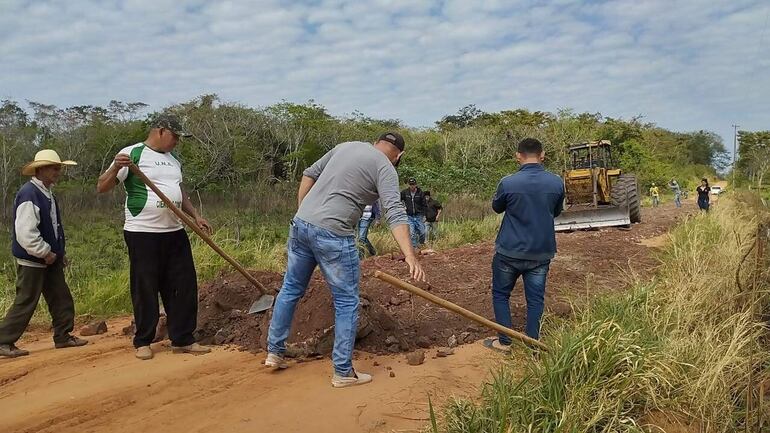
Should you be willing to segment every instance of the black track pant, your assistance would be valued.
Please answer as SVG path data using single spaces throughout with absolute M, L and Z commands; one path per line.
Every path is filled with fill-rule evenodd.
M 135 347 L 148 346 L 154 338 L 159 316 L 158 294 L 160 293 L 167 317 L 167 325 L 169 337 L 173 346 L 184 346 L 192 344 L 195 340 L 193 334 L 197 325 L 197 281 L 189 239 L 184 229 L 174 232 L 164 233 L 132 232 L 124 231 L 124 238 L 128 248 L 130 263 L 130 287 L 136 327 L 136 332 L 133 342 Z

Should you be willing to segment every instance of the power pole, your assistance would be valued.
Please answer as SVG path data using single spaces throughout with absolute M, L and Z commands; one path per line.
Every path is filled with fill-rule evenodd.
M 734 129 L 734 142 L 733 153 L 732 176 L 732 186 L 733 190 L 736 186 L 735 181 L 736 166 L 737 144 L 737 128 L 740 126 L 736 124 L 731 125 Z

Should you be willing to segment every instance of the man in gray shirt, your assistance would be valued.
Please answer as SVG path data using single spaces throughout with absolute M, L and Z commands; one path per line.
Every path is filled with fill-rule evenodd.
M 424 272 L 411 245 L 407 216 L 400 198 L 398 178 L 395 168 L 403 154 L 405 145 L 403 137 L 397 133 L 385 133 L 373 145 L 363 142 L 347 142 L 338 145 L 304 171 L 298 192 L 299 210 L 291 222 L 287 251 L 288 261 L 283 285 L 276 299 L 268 335 L 268 355 L 264 365 L 275 368 L 287 368 L 284 353 L 296 305 L 304 294 L 315 267 L 319 266 L 331 290 L 335 309 L 335 338 L 332 358 L 334 365 L 333 387 L 345 387 L 367 383 L 372 380 L 371 375 L 355 371 L 351 365 L 358 320 L 360 267 L 355 237 L 355 229 L 365 207 L 379 200 L 393 235 L 405 257 L 412 279 L 425 282 Z
M 669 186 L 674 193 L 674 196 L 675 204 L 677 208 L 681 207 L 681 188 L 677 181 L 673 178 L 672 178 L 669 184 Z

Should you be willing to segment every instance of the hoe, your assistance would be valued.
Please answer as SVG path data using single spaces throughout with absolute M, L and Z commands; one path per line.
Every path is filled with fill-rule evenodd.
M 260 296 L 251 306 L 248 313 L 253 314 L 269 310 L 272 306 L 274 301 L 274 296 L 268 293 L 267 289 L 258 281 L 252 275 L 248 273 L 244 267 L 220 248 L 210 237 L 206 232 L 199 228 L 195 222 L 175 205 L 135 164 L 130 164 L 130 170 L 146 184 L 165 204 L 172 211 L 189 227 L 216 252 L 227 261 L 260 291 Z

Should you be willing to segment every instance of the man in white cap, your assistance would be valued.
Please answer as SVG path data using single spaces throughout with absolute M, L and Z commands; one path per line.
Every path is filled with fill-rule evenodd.
M 63 166 L 76 165 L 74 161 L 62 161 L 55 151 L 46 149 L 38 152 L 34 160 L 22 168 L 22 175 L 33 177 L 22 186 L 15 197 L 13 221 L 12 252 L 17 262 L 16 297 L 0 326 L 0 357 L 15 357 L 29 355 L 28 351 L 20 349 L 14 345 L 26 329 L 42 294 L 46 301 L 52 319 L 53 337 L 56 349 L 83 346 L 87 341 L 71 335 L 74 325 L 74 303 L 68 286 L 65 280 L 64 269 L 66 265 L 65 237 L 59 208 L 50 188 L 59 180 Z

